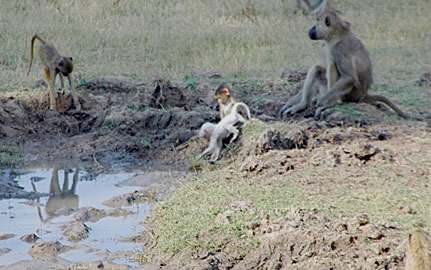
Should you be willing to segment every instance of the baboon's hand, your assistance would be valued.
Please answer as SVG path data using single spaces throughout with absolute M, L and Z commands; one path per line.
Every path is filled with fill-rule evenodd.
M 307 106 L 302 104 L 299 104 L 295 105 L 289 108 L 282 113 L 283 118 L 284 116 L 293 115 L 305 109 L 306 107 Z
M 292 106 L 289 104 L 287 104 L 281 108 L 278 114 L 278 117 L 281 119 L 283 119 L 288 116 L 295 114 L 298 110 L 295 110 L 295 107 L 297 106 Z

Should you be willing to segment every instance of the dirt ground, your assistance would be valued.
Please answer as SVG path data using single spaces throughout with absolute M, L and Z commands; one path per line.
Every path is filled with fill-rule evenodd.
M 216 122 L 218 117 L 216 101 L 212 98 L 215 84 L 210 82 L 211 73 L 196 74 L 198 83 L 174 84 L 165 79 L 157 79 L 143 83 L 124 77 L 104 77 L 82 84 L 78 88 L 83 107 L 81 111 L 72 110 L 69 97 L 60 96 L 63 113 L 48 111 L 48 96 L 45 91 L 12 93 L 0 95 L 0 155 L 3 168 L 18 168 L 26 164 L 46 163 L 64 160 L 87 164 L 96 173 L 112 167 L 137 166 L 154 163 L 174 164 L 186 168 L 188 158 L 202 150 L 202 145 L 193 144 L 197 139 L 190 140 L 204 122 Z M 372 224 L 366 215 L 359 215 L 353 218 L 334 219 L 312 210 L 294 206 L 285 217 L 275 221 L 263 220 L 249 225 L 249 234 L 261 238 L 261 246 L 246 256 L 239 258 L 229 252 L 229 245 L 216 252 L 199 251 L 191 257 L 185 269 L 311 269 L 401 269 L 404 260 L 405 232 L 396 224 Z M 269 178 L 305 167 L 304 160 L 313 160 L 314 167 L 331 166 L 354 173 L 364 167 L 352 167 L 351 164 L 363 164 L 398 158 L 407 138 L 415 150 L 427 146 L 425 138 L 431 133 L 429 121 L 420 122 L 398 119 L 390 109 L 363 104 L 347 104 L 347 108 L 355 110 L 331 110 L 318 120 L 313 119 L 313 108 L 286 120 L 298 125 L 298 131 L 293 130 L 288 136 L 281 136 L 277 128 L 264 132 L 258 141 L 250 145 L 244 144 L 234 158 L 223 151 L 223 159 L 238 158 L 244 161 L 237 177 L 245 177 L 249 174 L 262 174 Z M 277 124 L 276 114 L 288 99 L 300 89 L 305 75 L 305 70 L 286 70 L 281 81 L 263 82 L 257 85 L 252 82 L 234 82 L 235 95 L 250 106 L 252 114 L 262 121 Z M 0 176 L 0 198 L 30 198 L 39 194 L 27 194 L 13 181 L 14 169 L 9 169 Z M 167 260 L 163 259 L 145 267 L 159 269 L 178 269 L 180 255 Z M 232 207 L 232 211 L 252 211 L 253 205 L 249 202 L 241 203 Z M 421 166 L 430 162 L 426 159 L 411 171 L 426 174 L 431 183 L 430 171 Z M 317 180 L 313 183 L 302 183 L 298 180 L 299 185 L 312 185 L 328 188 L 335 184 Z M 409 113 L 429 118 L 431 111 L 411 109 Z M 58 250 L 65 248 L 50 242 L 47 248 Z M 338 185 L 348 185 L 348 179 L 340 179 Z M 251 153 L 262 155 L 257 161 Z M 387 149 L 381 142 L 394 146 Z M 293 149 L 287 156 L 285 149 Z M 146 243 L 152 247 L 158 243 Z M 365 245 L 364 239 L 372 245 Z

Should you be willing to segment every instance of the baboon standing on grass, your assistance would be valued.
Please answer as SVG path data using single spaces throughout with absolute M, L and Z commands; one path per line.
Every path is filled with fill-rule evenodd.
M 317 24 L 309 30 L 309 37 L 313 40 L 323 40 L 324 42 L 322 49 L 322 58 L 320 62 L 312 67 L 308 72 L 302 91 L 288 101 L 286 105 L 282 107 L 279 113 L 279 117 L 294 114 L 310 106 L 314 97 L 319 96 L 317 104 L 318 107 L 315 113 L 315 117 L 319 117 L 324 110 L 340 102 L 364 102 L 372 104 L 376 104 L 376 102 L 383 102 L 397 112 L 399 116 L 406 118 L 410 117 L 402 111 L 386 97 L 379 95 L 369 95 L 368 91 L 373 82 L 371 61 L 368 52 L 362 43 L 350 29 L 350 23 L 341 18 L 340 12 L 332 9 L 319 7 L 318 10 L 322 10 L 317 19 Z M 327 5 L 324 0 L 322 5 Z

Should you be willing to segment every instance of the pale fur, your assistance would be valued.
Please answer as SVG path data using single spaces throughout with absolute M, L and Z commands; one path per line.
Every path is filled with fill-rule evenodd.
M 415 228 L 409 235 L 408 241 L 407 258 L 406 263 L 405 270 L 431 270 L 431 240 L 429 234 L 419 228 Z
M 212 154 L 210 160 L 212 162 L 216 161 L 219 157 L 220 152 L 223 145 L 223 139 L 228 137 L 232 132 L 233 136 L 229 143 L 231 143 L 238 137 L 239 131 L 234 125 L 239 122 L 243 122 L 238 112 L 238 107 L 241 106 L 245 108 L 248 118 L 251 119 L 250 111 L 247 105 L 241 102 L 238 102 L 233 105 L 232 109 L 228 115 L 227 115 L 216 125 L 209 123 L 205 123 L 201 128 L 199 133 L 200 137 L 205 136 L 206 131 L 211 133 L 209 145 L 198 157 L 198 159 L 208 154 Z

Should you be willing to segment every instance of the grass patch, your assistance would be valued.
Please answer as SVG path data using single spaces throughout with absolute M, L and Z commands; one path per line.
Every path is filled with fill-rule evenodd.
M 306 33 L 314 23 L 313 19 L 295 13 L 295 1 L 270 0 L 266 1 L 186 0 L 165 1 L 151 0 L 143 2 L 138 0 L 120 1 L 113 0 L 77 1 L 58 1 L 46 0 L 36 1 L 18 0 L 14 1 L 2 1 L 0 36 L 2 51 L 0 58 L 0 89 L 11 89 L 30 88 L 34 81 L 43 77 L 43 69 L 40 60 L 36 53 L 32 71 L 28 77 L 24 75 L 29 64 L 30 40 L 33 34 L 37 33 L 55 44 L 60 53 L 74 57 L 76 73 L 80 75 L 81 82 L 105 75 L 124 75 L 145 81 L 156 76 L 180 80 L 196 71 L 216 71 L 227 77 L 242 80 L 253 78 L 278 78 L 285 67 L 308 67 L 314 63 L 318 55 L 319 42 L 310 41 Z M 376 83 L 395 84 L 415 80 L 424 68 L 417 60 L 430 63 L 431 55 L 429 48 L 431 41 L 428 18 L 429 0 L 418 0 L 413 4 L 398 0 L 383 3 L 372 1 L 334 0 L 332 4 L 342 11 L 352 24 L 353 29 L 370 51 L 374 65 Z M 251 18 L 244 15 L 244 10 L 252 10 Z
M 0 167 L 4 167 L 5 168 L 9 167 L 13 167 L 17 165 L 19 162 L 21 157 L 22 156 L 18 153 L 13 152 L 6 150 L 0 152 Z

